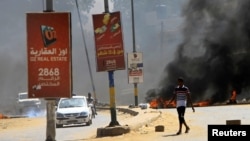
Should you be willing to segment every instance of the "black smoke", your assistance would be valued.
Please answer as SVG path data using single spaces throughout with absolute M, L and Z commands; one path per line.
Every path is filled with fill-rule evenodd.
M 225 102 L 230 97 L 231 91 L 234 87 L 236 89 L 238 94 L 240 94 L 249 92 L 250 84 L 250 13 L 250 1 L 248 0 L 202 0 L 190 0 L 183 10 L 183 15 L 185 19 L 183 31 L 183 41 L 176 50 L 175 59 L 166 66 L 164 70 L 164 78 L 160 81 L 159 88 L 160 90 L 158 95 L 166 99 L 170 98 L 172 95 L 173 89 L 177 82 L 177 78 L 180 76 L 184 77 L 185 84 L 190 88 L 193 101 L 197 101 L 209 99 L 214 103 L 219 102 Z

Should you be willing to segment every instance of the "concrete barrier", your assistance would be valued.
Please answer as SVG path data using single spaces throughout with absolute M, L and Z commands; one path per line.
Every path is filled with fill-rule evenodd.
M 164 126 L 162 125 L 157 125 L 159 126 L 155 126 L 155 132 L 164 132 Z
M 139 114 L 140 113 L 136 111 L 131 108 L 120 107 L 116 107 L 116 109 L 117 111 L 132 115 L 133 116 L 135 116 Z M 108 110 L 111 108 L 107 107 L 96 107 L 98 111 L 99 110 Z
M 135 116 L 139 114 L 139 112 L 135 111 L 131 110 L 133 109 L 121 108 L 117 108 L 118 111 L 123 112 L 129 114 L 133 116 Z
M 226 125 L 241 125 L 241 120 L 226 120 Z
M 115 126 L 113 127 L 107 127 L 101 128 L 97 128 L 97 136 L 95 137 L 99 137 L 112 136 L 116 136 L 128 133 L 130 132 L 130 128 L 127 126 Z
M 158 111 L 145 111 L 138 108 L 133 108 L 117 107 L 119 108 L 115 108 L 120 112 L 125 112 L 123 113 L 129 114 L 135 117 L 130 118 L 124 122 L 123 123 L 124 125 L 117 126 L 111 127 L 98 128 L 97 131 L 97 135 L 96 137 L 114 136 L 116 136 L 128 133 L 132 130 L 135 130 L 141 127 L 146 124 L 155 120 L 159 117 L 161 113 Z M 145 114 L 149 114 L 151 116 L 145 116 Z

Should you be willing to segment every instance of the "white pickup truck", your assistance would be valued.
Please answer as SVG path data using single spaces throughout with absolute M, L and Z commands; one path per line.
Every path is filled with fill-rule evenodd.
M 28 98 L 28 93 L 26 92 L 21 92 L 19 93 L 18 94 L 18 95 L 16 103 L 16 109 L 17 114 L 21 115 L 30 116 L 34 116 L 38 115 L 38 114 L 41 110 L 41 100 L 38 98 Z

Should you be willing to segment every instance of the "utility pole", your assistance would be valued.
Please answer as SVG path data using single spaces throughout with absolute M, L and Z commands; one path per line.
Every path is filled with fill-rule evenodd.
M 161 63 L 162 67 L 164 63 L 163 62 L 163 42 L 164 42 L 163 38 L 164 34 L 163 30 L 164 28 L 164 24 L 162 20 L 161 23 L 161 32 L 160 36 L 161 35 L 160 39 L 161 39 L 160 43 L 161 43 L 160 49 L 160 53 L 161 57 L 160 55 Z
M 81 24 L 81 31 L 83 39 L 84 47 L 85 51 L 88 64 L 88 67 L 90 75 L 91 83 L 94 97 L 94 101 L 97 102 L 98 100 L 97 101 L 96 91 L 94 83 L 93 75 L 91 67 L 90 62 L 89 56 L 86 43 L 84 34 L 82 21 L 80 15 L 80 11 L 79 7 L 78 0 L 75 0 L 78 13 L 79 20 Z
M 46 139 L 45 141 L 57 141 L 55 140 L 56 134 L 56 130 L 55 123 L 56 125 L 55 118 L 55 99 L 51 98 L 53 99 L 46 99 L 46 103 L 47 117 Z M 53 7 L 53 0 L 46 0 L 46 10 L 45 8 L 44 12 L 54 12 Z
M 134 7 L 133 0 L 131 0 L 131 5 L 132 19 L 132 32 L 133 36 L 132 34 L 133 46 L 133 51 L 135 54 L 136 50 L 135 39 L 135 34 L 134 19 Z M 135 106 L 138 106 L 138 92 L 137 83 L 134 83 L 134 90 L 135 102 Z

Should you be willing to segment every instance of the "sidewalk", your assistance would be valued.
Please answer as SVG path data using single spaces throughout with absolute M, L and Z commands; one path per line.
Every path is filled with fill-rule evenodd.
M 153 121 L 160 117 L 161 113 L 162 112 L 156 109 L 152 109 L 148 108 L 146 109 L 136 108 L 132 108 L 127 110 L 131 110 L 139 113 L 137 114 L 139 115 L 134 116 L 133 118 L 129 118 L 121 121 L 119 121 L 121 125 L 125 125 L 129 126 L 131 130 L 136 130 L 143 126 L 144 125 L 145 125 L 152 122 Z
M 119 126 L 109 127 L 98 128 L 96 137 L 98 138 L 105 137 L 110 137 L 117 136 L 129 133 L 129 132 L 134 131 L 147 124 L 157 119 L 161 114 L 161 112 L 157 110 L 153 109 L 149 109 L 133 108 L 122 107 L 118 107 L 117 110 L 119 113 L 128 115 L 129 113 L 130 115 L 130 116 L 126 118 L 126 117 L 121 120 L 119 119 L 118 118 Z M 124 115 L 123 116 L 124 118 Z

